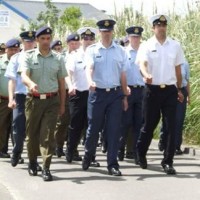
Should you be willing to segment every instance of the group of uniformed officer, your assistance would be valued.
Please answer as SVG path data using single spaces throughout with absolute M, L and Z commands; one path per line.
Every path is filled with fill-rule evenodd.
M 7 139 L 12 120 L 12 131 L 14 147 L 12 152 L 11 163 L 14 168 L 20 162 L 25 137 L 26 141 L 29 162 L 28 171 L 31 176 L 36 176 L 38 171 L 42 171 L 43 181 L 52 181 L 52 176 L 50 170 L 50 164 L 54 153 L 59 157 L 66 156 L 67 162 L 82 161 L 82 169 L 87 170 L 90 166 L 99 167 L 100 163 L 96 162 L 96 150 L 101 132 L 103 140 L 106 145 L 108 175 L 121 176 L 118 160 L 122 161 L 124 157 L 126 144 L 130 134 L 133 141 L 130 150 L 135 161 L 143 169 L 147 168 L 147 162 L 146 155 L 153 136 L 153 132 L 159 122 L 161 113 L 165 123 L 164 156 L 161 164 L 166 174 L 175 174 L 176 172 L 173 166 L 173 158 L 175 150 L 175 129 L 176 121 L 175 116 L 177 101 L 183 102 L 181 66 L 184 62 L 184 56 L 181 46 L 178 42 L 167 37 L 166 32 L 169 19 L 167 15 L 156 15 L 150 18 L 154 36 L 140 45 L 143 31 L 142 26 L 131 26 L 126 29 L 127 36 L 129 44 L 125 47 L 115 43 L 113 37 L 115 21 L 111 19 L 97 21 L 98 30 L 92 27 L 82 27 L 77 32 L 68 36 L 67 41 L 68 51 L 63 51 L 63 46 L 61 40 L 52 40 L 52 29 L 46 26 L 34 31 L 24 31 L 20 35 L 24 49 L 20 52 L 20 40 L 12 39 L 5 44 L 5 52 L 0 58 L 0 157 L 10 157 L 2 151 Z M 84 141 L 85 151 L 83 158 L 79 155 L 78 146 L 82 137 Z M 43 161 L 42 169 L 38 164 L 37 158 L 41 154 Z M 94 42 L 98 31 L 100 38 L 99 42 Z M 66 153 L 62 150 L 66 139 L 67 141 Z

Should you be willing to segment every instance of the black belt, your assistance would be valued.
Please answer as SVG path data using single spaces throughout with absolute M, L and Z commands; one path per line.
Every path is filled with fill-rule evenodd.
M 129 88 L 135 88 L 133 89 L 138 88 L 144 88 L 144 86 L 142 85 L 128 85 Z
M 146 86 L 150 88 L 161 89 L 165 89 L 175 87 L 175 85 L 165 85 L 167 84 L 156 85 L 146 84 Z
M 96 88 L 96 90 L 108 92 L 120 90 L 119 89 L 122 87 L 118 86 L 117 87 L 111 88 Z

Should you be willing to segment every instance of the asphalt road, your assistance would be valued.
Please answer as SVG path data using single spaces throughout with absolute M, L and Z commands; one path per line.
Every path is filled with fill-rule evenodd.
M 151 146 L 147 156 L 148 162 L 148 169 L 143 170 L 134 164 L 132 160 L 125 159 L 123 162 L 120 162 L 120 169 L 122 172 L 123 176 L 119 177 L 115 177 L 107 175 L 106 161 L 106 157 L 98 148 L 97 155 L 97 160 L 101 163 L 101 168 L 91 168 L 87 171 L 82 171 L 81 166 L 81 162 L 74 162 L 70 165 L 65 161 L 64 157 L 60 158 L 53 158 L 51 169 L 54 181 L 50 182 L 44 182 L 41 177 L 41 173 L 36 177 L 29 176 L 27 170 L 27 161 L 26 149 L 24 152 L 25 163 L 13 168 L 10 164 L 10 159 L 0 159 L 0 200 L 83 200 L 154 200 L 200 200 L 200 157 L 187 154 L 175 156 L 174 166 L 177 172 L 175 176 L 166 175 L 160 165 L 162 157 L 162 153 L 158 151 L 155 141 Z M 83 148 L 81 145 L 79 148 L 81 156 L 83 154 Z

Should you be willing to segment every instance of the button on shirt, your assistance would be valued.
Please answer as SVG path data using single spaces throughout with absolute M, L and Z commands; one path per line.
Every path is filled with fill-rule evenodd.
M 26 71 L 30 73 L 30 76 L 31 80 L 37 84 L 39 93 L 43 93 L 56 92 L 58 91 L 58 79 L 63 78 L 67 76 L 67 72 L 65 68 L 64 58 L 60 55 L 52 51 L 51 50 L 47 56 L 43 56 L 39 51 L 38 49 L 34 49 L 34 50 L 27 51 L 24 60 L 23 64 L 20 67 L 19 71 Z
M 23 51 L 21 52 L 16 54 L 12 56 L 6 70 L 5 77 L 7 77 L 7 78 L 15 80 L 16 82 L 15 94 L 25 94 L 25 95 L 27 94 L 27 90 L 26 86 L 22 83 L 21 75 L 18 72 L 18 68 L 19 70 L 20 65 L 23 61 L 25 54 L 25 52 Z
M 154 36 L 147 41 L 140 45 L 136 59 L 136 64 L 139 64 L 140 61 L 145 61 L 149 62 L 147 67 L 148 71 L 152 76 L 153 77 L 152 82 L 153 85 L 157 85 L 164 84 L 171 85 L 176 84 L 177 80 L 175 71 L 175 67 L 178 65 L 182 64 L 184 61 L 183 51 L 179 43 L 176 41 L 168 37 L 167 38 L 163 45 L 161 45 L 158 41 L 155 36 Z
M 8 54 L 4 54 L 0 56 L 0 95 L 7 97 L 8 97 L 8 79 L 4 76 L 7 68 L 7 66 L 9 62 L 7 55 Z
M 126 48 L 125 49 L 127 53 L 129 62 L 129 66 L 126 72 L 127 82 L 128 85 L 138 85 L 143 86 L 144 84 L 144 82 L 142 76 L 140 72 L 139 66 L 135 64 L 136 54 L 137 56 L 137 50 L 133 49 L 130 45 Z
M 100 88 L 113 88 L 121 85 L 120 83 L 121 73 L 126 71 L 128 66 L 128 60 L 127 55 L 123 47 L 112 42 L 111 46 L 107 48 L 106 48 L 102 45 L 103 44 L 99 42 L 97 43 L 92 45 L 88 47 L 86 51 L 86 55 L 87 67 L 91 67 L 93 70 L 92 80 L 95 82 L 97 87 Z
M 68 70 L 74 73 L 73 74 L 71 78 L 72 83 L 73 87 L 79 91 L 82 91 L 89 90 L 89 85 L 87 80 L 86 71 L 85 53 L 82 47 L 77 50 L 73 52 L 68 56 L 68 60 L 66 66 L 67 70 Z

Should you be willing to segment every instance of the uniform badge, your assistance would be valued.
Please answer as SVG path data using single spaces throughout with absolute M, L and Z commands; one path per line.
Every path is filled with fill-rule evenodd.
M 1 44 L 0 47 L 0 48 L 5 49 L 6 48 L 5 44 Z
M 75 40 L 78 40 L 78 36 L 75 36 Z
M 47 29 L 46 32 L 49 33 L 50 31 L 50 29 Z
M 165 16 L 161 15 L 159 19 L 161 22 L 165 22 L 166 20 Z
M 85 33 L 87 35 L 91 35 L 92 33 L 88 28 Z
M 61 45 L 61 42 L 59 40 L 58 45 Z
M 31 30 L 28 34 L 28 37 L 31 37 L 29 38 L 33 37 L 33 34 Z
M 135 28 L 134 31 L 134 33 L 139 33 L 139 28 Z
M 104 24 L 105 27 L 106 25 L 106 27 L 110 25 L 109 23 L 110 22 L 106 20 Z

